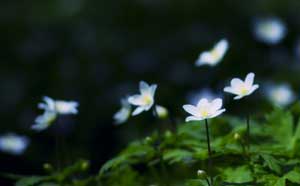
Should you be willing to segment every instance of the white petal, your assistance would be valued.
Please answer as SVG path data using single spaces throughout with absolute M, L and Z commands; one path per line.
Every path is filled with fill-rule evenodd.
M 117 113 L 115 113 L 113 117 L 115 121 L 116 124 L 121 124 L 127 121 L 130 115 L 131 109 L 128 109 L 124 107 L 125 108 L 120 109 Z
M 224 90 L 224 92 L 232 93 L 233 94 L 238 95 L 238 92 L 236 91 L 237 90 L 232 87 L 225 87 Z
M 150 93 L 153 98 L 155 96 L 155 92 L 157 88 L 157 85 L 155 84 L 153 85 L 151 85 L 150 88 Z
M 234 97 L 234 100 L 238 100 L 244 97 L 246 95 L 238 95 Z
M 185 119 L 186 122 L 193 121 L 200 121 L 204 119 L 200 117 L 190 116 Z
M 223 56 L 227 50 L 229 46 L 229 44 L 227 40 L 225 39 L 223 39 L 217 43 L 214 48 L 216 50 L 217 50 L 220 55 Z
M 198 108 L 206 107 L 209 103 L 207 99 L 206 98 L 202 98 L 202 100 L 201 98 L 197 105 Z
M 252 94 L 255 90 L 259 88 L 259 85 L 253 85 L 250 90 L 248 94 L 246 95 L 248 95 Z
M 209 117 L 209 118 L 213 118 L 218 116 L 224 112 L 226 111 L 226 109 L 223 109 L 216 111 L 214 114 Z
M 138 107 L 133 111 L 132 116 L 135 116 L 139 114 L 145 110 L 144 107 Z
M 215 62 L 211 54 L 209 53 L 211 52 L 203 52 L 203 54 L 202 52 L 196 62 L 196 66 L 199 66 L 209 64 L 213 64 Z
M 130 96 L 128 99 L 128 102 L 133 105 L 143 105 L 144 103 L 144 101 L 141 95 L 133 95 L 134 96 Z
M 245 82 L 246 86 L 251 87 L 254 81 L 255 74 L 251 72 L 252 73 L 247 74 L 246 79 L 245 77 Z
M 183 105 L 183 108 L 184 110 L 192 115 L 197 116 L 199 116 L 199 109 L 193 105 Z
M 231 87 L 233 87 L 233 88 L 242 86 L 244 83 L 241 79 L 237 78 L 233 78 L 231 81 Z
M 139 89 L 142 95 L 143 94 L 149 92 L 150 87 L 149 86 L 145 81 L 140 81 L 139 85 Z
M 216 99 L 214 99 L 211 104 L 212 111 L 213 110 L 215 111 L 218 110 L 222 107 L 223 102 L 222 99 L 218 98 Z

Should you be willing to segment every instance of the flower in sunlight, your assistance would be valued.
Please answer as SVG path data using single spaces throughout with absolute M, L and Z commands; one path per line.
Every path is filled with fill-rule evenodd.
M 143 81 L 142 80 L 139 84 L 140 94 L 137 94 L 129 97 L 128 100 L 129 103 L 138 107 L 133 111 L 132 115 L 135 116 L 141 113 L 141 112 L 150 110 L 154 103 L 154 97 L 157 86 L 156 84 L 150 85 Z
M 0 151 L 15 155 L 21 155 L 25 151 L 29 144 L 29 140 L 28 138 L 24 136 L 20 136 L 12 133 L 8 133 L 10 134 L 7 134 L 0 136 Z
M 128 101 L 127 99 L 121 99 L 121 109 L 114 114 L 113 118 L 115 122 L 115 124 L 121 124 L 125 122 L 129 119 L 131 112 L 131 106 Z
M 268 44 L 276 44 L 280 42 L 285 36 L 287 31 L 287 29 L 285 25 L 280 19 L 276 18 L 267 18 L 263 19 L 258 19 L 254 24 L 254 35 L 257 40 Z
M 238 78 L 233 78 L 231 81 L 231 86 L 225 87 L 224 90 L 226 92 L 236 95 L 234 98 L 236 100 L 240 99 L 251 94 L 257 89 L 259 88 L 259 85 L 255 84 L 252 83 L 254 83 L 254 79 L 255 75 L 254 73 L 250 73 L 246 75 L 245 81 L 244 81 Z
M 45 111 L 42 115 L 38 116 L 35 120 L 35 125 L 34 123 L 31 127 L 32 130 L 41 131 L 46 129 L 54 122 L 57 117 L 57 114 L 55 112 L 49 111 Z
M 205 98 L 201 99 L 200 100 L 196 106 L 192 105 L 185 105 L 184 104 L 183 109 L 191 115 L 186 118 L 186 122 L 193 121 L 198 121 L 213 118 L 218 116 L 224 112 L 225 112 L 225 109 L 222 109 L 223 102 L 222 99 L 218 98 L 211 101 L 210 101 Z
M 167 108 L 164 107 L 160 105 L 156 105 L 156 112 L 158 115 L 158 117 L 164 119 L 168 117 L 168 112 Z
M 200 54 L 199 57 L 196 62 L 196 66 L 208 65 L 213 66 L 217 65 L 223 58 L 228 49 L 229 45 L 228 41 L 225 39 L 223 39 L 217 43 L 210 51 L 205 51 Z
M 296 96 L 291 87 L 289 84 L 281 84 L 277 85 L 273 84 L 270 84 L 265 87 L 265 91 L 268 99 L 274 104 L 278 106 L 284 107 L 292 103 L 296 98 Z
M 54 112 L 58 114 L 64 115 L 67 114 L 77 114 L 78 112 L 77 107 L 79 106 L 78 102 L 72 101 L 52 100 L 54 99 L 51 98 L 46 96 L 43 98 L 44 102 L 45 103 L 41 103 L 37 106 L 41 109 L 45 109 L 43 110 L 48 111 Z

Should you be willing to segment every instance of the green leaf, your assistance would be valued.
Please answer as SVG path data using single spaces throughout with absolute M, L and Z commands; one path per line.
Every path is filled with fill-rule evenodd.
M 296 183 L 300 184 L 300 174 L 299 170 L 294 169 L 294 170 L 291 171 L 286 174 L 285 174 L 284 178 L 294 183 Z
M 251 172 L 248 166 L 244 165 L 246 166 L 242 166 L 234 168 L 229 167 L 224 169 L 223 168 L 221 173 L 224 181 L 228 182 L 241 183 L 245 182 L 249 182 L 253 180 L 253 177 Z
M 264 154 L 259 155 L 263 158 L 265 162 L 269 169 L 277 173 L 278 174 L 280 174 L 281 170 L 281 168 L 279 164 L 279 161 L 272 156 L 270 155 Z
M 47 180 L 47 177 L 41 176 L 32 176 L 30 177 L 25 177 L 21 179 L 16 182 L 15 186 L 33 186 L 45 180 L 46 178 Z
M 166 151 L 163 155 L 163 160 L 165 160 L 169 162 L 169 164 L 172 164 L 180 162 L 184 162 L 188 160 L 192 159 L 192 153 L 190 151 L 179 149 L 173 149 L 175 150 L 170 150 Z

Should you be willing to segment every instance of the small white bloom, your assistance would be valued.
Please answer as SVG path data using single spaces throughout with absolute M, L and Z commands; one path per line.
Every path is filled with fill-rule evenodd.
M 0 149 L 3 153 L 4 152 L 15 155 L 21 155 L 26 149 L 29 144 L 29 140 L 28 138 L 24 136 L 20 136 L 15 134 L 10 133 L 2 136 L 0 136 Z
M 134 95 L 129 97 L 128 100 L 129 103 L 138 107 L 133 111 L 132 115 L 134 116 L 140 114 L 141 112 L 150 110 L 154 103 L 154 97 L 157 86 L 156 84 L 151 85 L 151 86 L 146 83 L 147 82 L 141 81 L 139 85 L 140 93 L 141 94 Z
M 55 120 L 57 116 L 58 115 L 54 112 L 50 111 L 45 111 L 42 115 L 38 116 L 35 120 L 35 124 L 31 126 L 32 130 L 41 131 L 47 129 Z
M 120 110 L 114 114 L 113 119 L 114 119 L 116 124 L 121 124 L 127 121 L 130 116 L 131 112 L 131 105 L 129 104 L 127 99 L 121 99 L 121 106 L 122 106 Z
M 46 111 L 56 112 L 58 114 L 63 114 L 61 115 L 68 114 L 77 114 L 78 112 L 77 107 L 79 106 L 78 102 L 72 101 L 71 101 L 53 100 L 52 98 L 48 97 L 44 97 L 44 102 L 46 103 L 41 103 L 37 106 L 41 109 L 43 109 Z
M 240 99 L 251 94 L 257 89 L 259 88 L 259 85 L 256 84 L 254 85 L 253 86 L 255 74 L 254 73 L 250 73 L 246 75 L 245 81 L 240 80 L 242 79 L 237 78 L 233 78 L 231 81 L 231 86 L 225 87 L 224 90 L 226 92 L 231 93 L 237 96 L 234 97 L 235 100 Z
M 225 39 L 223 39 L 216 44 L 215 45 L 212 50 L 208 51 L 205 51 L 200 54 L 199 57 L 196 62 L 196 66 L 208 65 L 213 66 L 217 65 L 223 58 L 228 49 L 229 45 L 227 40 Z
M 183 108 L 185 111 L 192 115 L 186 118 L 186 122 L 193 121 L 198 121 L 213 118 L 225 112 L 225 109 L 221 109 L 223 104 L 223 103 L 222 99 L 218 98 L 211 101 L 209 101 L 205 98 L 201 99 L 200 100 L 196 106 L 192 105 L 184 105 Z
M 265 92 L 266 90 L 266 94 L 269 100 L 276 105 L 284 107 L 292 103 L 296 98 L 296 96 L 289 84 L 284 84 L 276 85 L 273 84 L 266 86 Z
M 285 36 L 287 31 L 287 29 L 285 25 L 280 19 L 276 18 L 266 18 L 264 19 L 259 19 L 255 22 L 254 27 L 254 35 L 256 38 L 258 40 L 265 43 L 270 44 L 276 44 L 280 42 Z
M 159 105 L 156 105 L 156 111 L 158 115 L 158 117 L 163 119 L 168 117 L 168 112 L 167 108 L 164 107 Z

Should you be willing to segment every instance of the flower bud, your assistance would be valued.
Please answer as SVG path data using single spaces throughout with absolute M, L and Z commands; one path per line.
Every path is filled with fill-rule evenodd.
M 42 165 L 44 166 L 43 167 L 45 171 L 49 172 L 53 171 L 53 166 L 51 164 L 47 163 L 46 163 Z
M 206 179 L 207 177 L 207 176 L 206 172 L 202 170 L 198 170 L 197 173 L 198 178 L 202 179 Z
M 156 113 L 157 113 L 159 118 L 164 119 L 168 117 L 168 111 L 165 107 L 158 105 L 156 107 Z
M 239 133 L 235 133 L 234 135 L 234 139 L 238 141 L 238 139 L 239 141 L 241 137 Z

